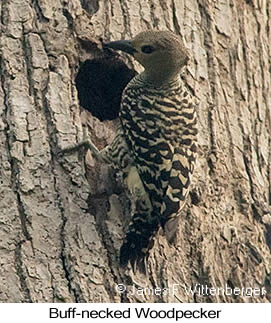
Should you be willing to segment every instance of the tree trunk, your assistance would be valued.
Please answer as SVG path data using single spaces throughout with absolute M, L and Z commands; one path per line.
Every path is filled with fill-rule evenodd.
M 1 145 L 0 192 L 0 260 L 0 302 L 7 302 L 214 302 L 271 302 L 271 139 L 271 67 L 270 63 L 271 51 L 270 35 L 271 19 L 271 2 L 263 0 L 188 0 L 71 0 L 2 0 L 0 5 L 1 29 L 0 141 Z M 119 267 L 118 254 L 130 215 L 128 197 L 114 177 L 111 168 L 94 162 L 89 153 L 85 159 L 77 153 L 59 158 L 56 151 L 82 140 L 82 122 L 88 123 L 93 141 L 101 148 L 112 140 L 116 122 L 101 122 L 80 108 L 74 81 L 80 62 L 99 56 L 99 38 L 114 40 L 130 37 L 149 28 L 172 30 L 183 37 L 191 53 L 191 60 L 183 77 L 199 99 L 199 155 L 191 193 L 186 207 L 181 216 L 178 238 L 175 246 L 169 246 L 162 232 L 158 235 L 149 260 L 149 273 L 147 277 Z M 206 296 L 199 292 L 189 293 L 189 288 L 206 286 L 217 288 L 251 288 L 261 290 L 253 296 L 226 294 L 219 290 Z M 142 287 L 165 289 L 143 293 Z M 138 293 L 133 295 L 133 285 Z

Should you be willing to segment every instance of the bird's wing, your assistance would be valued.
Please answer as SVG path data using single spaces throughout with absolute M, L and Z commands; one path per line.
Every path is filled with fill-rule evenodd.
M 144 88 L 137 89 L 128 87 L 124 92 L 122 102 L 122 107 L 120 111 L 120 117 L 126 141 L 136 168 L 151 202 L 151 208 L 141 203 L 137 207 L 120 251 L 120 262 L 125 265 L 129 260 L 133 266 L 144 262 L 153 243 L 153 237 L 158 229 L 160 224 L 164 227 L 167 239 L 171 242 L 175 236 L 178 222 L 177 216 L 184 204 L 193 170 L 195 157 L 193 152 L 194 148 L 188 146 L 189 142 L 194 142 L 188 138 L 194 135 L 193 120 L 187 110 L 184 115 L 180 115 L 180 106 L 176 105 L 176 97 L 173 103 L 168 97 L 164 98 L 146 92 Z M 185 137 L 182 133 L 184 127 L 191 127 L 186 129 Z
M 125 105 L 125 109 L 121 110 L 121 118 L 127 141 L 132 153 L 139 174 L 146 189 L 149 194 L 154 209 L 163 224 L 173 215 L 179 212 L 186 197 L 193 167 L 194 156 L 189 153 L 189 149 L 176 144 L 176 136 L 169 137 L 164 129 L 165 125 L 170 128 L 174 125 L 170 118 L 161 122 L 161 111 L 156 110 L 156 98 L 151 101 L 143 96 L 138 96 L 134 104 L 130 98 L 129 103 Z M 174 133 L 173 127 L 170 132 Z M 130 94 L 129 98 L 133 97 Z

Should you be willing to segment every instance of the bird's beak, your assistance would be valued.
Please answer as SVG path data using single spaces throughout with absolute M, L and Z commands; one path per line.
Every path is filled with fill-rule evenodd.
M 122 40 L 118 41 L 115 41 L 104 43 L 104 48 L 110 48 L 116 50 L 120 50 L 129 54 L 132 55 L 136 52 L 136 50 L 132 45 L 131 41 L 129 40 Z

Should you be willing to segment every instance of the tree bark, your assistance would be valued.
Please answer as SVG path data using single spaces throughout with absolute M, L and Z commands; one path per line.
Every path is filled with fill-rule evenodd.
M 271 2 L 263 0 L 147 0 L 71 0 L 2 0 L 0 6 L 1 30 L 0 142 L 1 146 L 0 191 L 0 302 L 264 302 L 271 301 L 271 108 L 271 46 L 270 42 Z M 100 122 L 89 113 L 80 109 L 74 81 L 80 62 L 97 57 L 100 37 L 106 40 L 129 38 L 149 28 L 172 30 L 183 37 L 191 53 L 191 59 L 184 78 L 190 89 L 194 91 L 199 99 L 199 156 L 189 201 L 181 216 L 178 238 L 175 246 L 169 246 L 162 233 L 158 235 L 150 256 L 148 277 L 118 267 L 118 254 L 130 214 L 127 194 L 112 175 L 111 168 L 94 162 L 89 153 L 85 159 L 80 153 L 58 158 L 56 151 L 82 140 L 82 122 L 87 123 L 91 131 L 92 140 L 101 148 L 110 142 L 114 136 L 115 122 Z M 218 288 L 255 288 L 265 292 L 251 296 L 237 295 L 188 293 L 186 289 L 205 285 Z M 140 287 L 165 289 L 161 292 L 142 294 Z M 124 284 L 126 290 L 119 291 L 116 284 Z M 133 295 L 131 286 L 136 286 L 138 293 Z

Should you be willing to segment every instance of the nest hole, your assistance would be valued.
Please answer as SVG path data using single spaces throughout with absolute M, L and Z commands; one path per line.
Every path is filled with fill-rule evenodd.
M 120 105 L 122 93 L 125 87 L 136 74 L 135 70 L 129 68 L 119 55 L 110 51 L 104 56 L 87 60 L 81 63 L 75 81 L 80 105 L 101 121 L 116 119 L 119 115 Z

